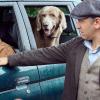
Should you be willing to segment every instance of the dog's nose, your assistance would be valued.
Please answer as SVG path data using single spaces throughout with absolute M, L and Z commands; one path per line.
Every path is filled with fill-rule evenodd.
M 46 24 L 42 26 L 46 27 L 44 28 L 47 28 L 49 26 Z

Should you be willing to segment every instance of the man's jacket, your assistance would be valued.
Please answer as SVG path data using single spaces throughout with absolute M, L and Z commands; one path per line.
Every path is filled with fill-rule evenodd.
M 8 61 L 10 66 L 24 65 L 28 66 L 26 65 L 37 65 L 48 64 L 63 63 L 67 63 L 68 65 L 67 70 L 66 68 L 65 80 L 65 84 L 63 96 L 63 100 L 77 100 L 78 87 L 79 79 L 80 69 L 83 57 L 86 50 L 86 49 L 83 43 L 83 39 L 79 37 L 75 37 L 77 38 L 72 39 L 69 41 L 65 43 L 60 44 L 59 46 L 55 46 L 51 47 L 43 48 L 36 50 L 27 51 L 11 56 L 9 56 Z

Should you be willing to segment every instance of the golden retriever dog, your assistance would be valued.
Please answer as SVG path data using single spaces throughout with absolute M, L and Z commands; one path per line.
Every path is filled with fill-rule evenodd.
M 67 25 L 65 16 L 63 12 L 57 7 L 53 6 L 46 6 L 42 8 L 38 13 L 36 17 L 36 27 L 34 32 L 35 40 L 36 38 L 36 43 L 38 48 L 44 47 L 55 46 L 59 44 L 59 41 L 61 34 L 62 33 L 65 28 L 66 30 Z

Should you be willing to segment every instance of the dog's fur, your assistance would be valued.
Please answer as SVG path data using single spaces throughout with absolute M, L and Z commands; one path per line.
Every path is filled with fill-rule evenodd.
M 35 40 L 36 38 L 36 43 L 38 48 L 44 47 L 55 46 L 53 45 L 58 45 L 59 43 L 60 36 L 64 29 L 66 29 L 67 25 L 64 13 L 57 7 L 53 6 L 46 6 L 44 7 L 39 11 L 37 16 L 36 17 L 36 28 L 34 32 Z M 33 27 L 35 25 L 34 23 Z

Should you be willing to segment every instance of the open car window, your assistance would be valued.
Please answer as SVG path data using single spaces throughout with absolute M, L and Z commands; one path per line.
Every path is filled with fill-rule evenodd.
M 48 6 L 53 6 L 57 7 L 64 12 L 65 18 L 66 16 L 67 27 L 62 33 L 60 37 L 60 43 L 63 43 L 67 41 L 76 36 L 77 36 L 77 31 L 75 27 L 75 24 L 73 20 L 70 16 L 70 11 L 72 10 L 73 6 L 70 2 L 62 2 L 62 3 L 58 1 L 59 2 L 33 2 L 35 3 L 31 2 L 23 2 L 24 8 L 22 6 L 22 4 L 19 4 L 22 10 L 22 8 L 23 8 L 23 12 L 22 12 L 24 16 L 23 17 L 25 21 L 26 26 L 28 33 L 30 41 L 30 43 L 32 47 L 32 48 L 36 48 L 36 38 L 35 33 L 36 35 L 35 28 L 37 23 L 36 22 L 36 18 L 38 13 L 43 7 Z
M 16 3 L 6 2 L 4 2 L 0 4 L 0 39 L 4 42 L 10 45 L 16 50 L 21 50 L 21 51 L 26 49 L 30 49 L 29 41 L 28 40 L 27 35 L 24 24 L 22 20 L 21 16 L 19 12 L 18 5 L 17 7 Z
M 14 28 L 16 23 L 16 19 L 13 7 L 9 6 L 9 7 L 6 6 L 2 7 L 4 6 L 0 6 L 0 39 L 5 42 L 17 49 L 18 47 L 18 37 L 16 33 L 15 35 L 15 33 L 14 30 L 15 32 Z M 16 27 L 18 27 L 17 25 Z
M 61 43 L 65 42 L 74 37 L 77 35 L 73 22 L 73 21 L 70 17 L 70 12 L 68 8 L 69 7 L 62 5 L 64 6 L 60 5 L 58 6 L 56 5 L 56 7 L 57 7 L 64 12 L 67 24 L 67 28 L 63 31 L 60 37 L 60 43 Z M 44 6 L 25 6 L 26 11 L 30 22 L 33 34 L 34 36 L 35 32 L 36 22 L 36 18 L 38 13 L 42 8 L 46 6 L 47 5 L 42 5 Z M 55 5 L 49 5 L 51 6 L 55 6 Z

